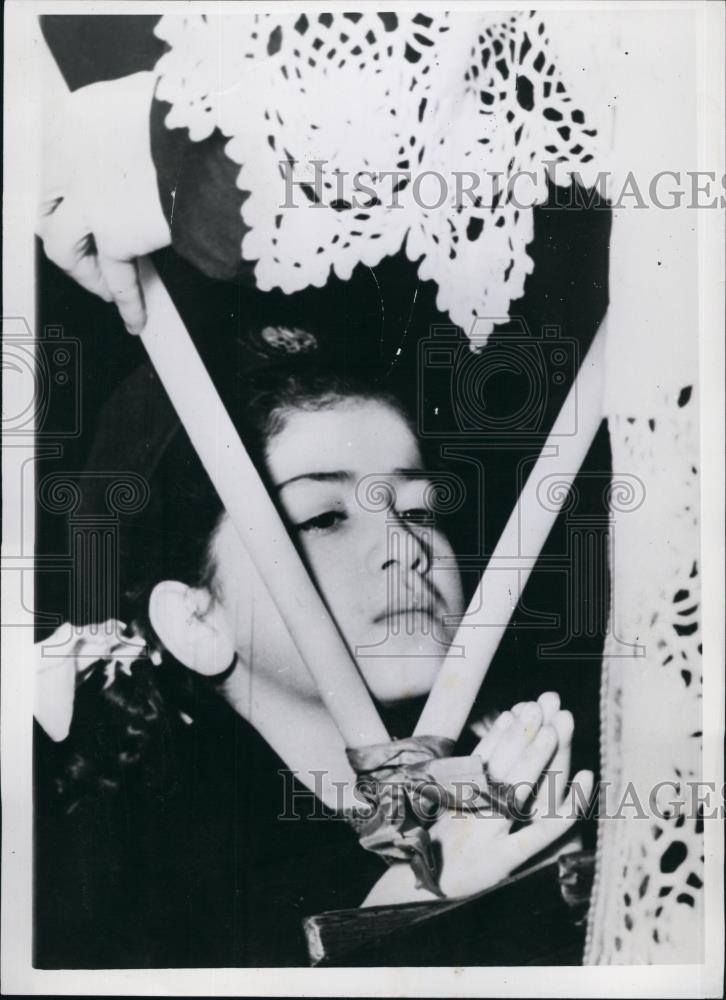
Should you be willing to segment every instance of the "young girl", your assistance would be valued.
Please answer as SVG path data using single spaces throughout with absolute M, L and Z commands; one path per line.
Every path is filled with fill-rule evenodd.
M 360 804 L 343 743 L 245 550 L 181 429 L 170 419 L 160 390 L 144 377 L 143 395 L 112 402 L 101 424 L 91 468 L 125 467 L 118 437 L 134 438 L 133 413 L 154 435 L 140 466 L 151 487 L 147 507 L 122 523 L 120 618 L 146 642 L 151 657 L 114 670 L 118 649 L 110 648 L 104 672 L 83 662 L 70 743 L 72 753 L 60 785 L 71 817 L 58 823 L 76 860 L 81 893 L 70 878 L 55 889 L 73 945 L 54 939 L 52 918 L 40 936 L 41 964 L 223 966 L 306 964 L 301 917 L 327 909 L 431 899 L 404 863 L 390 866 L 362 850 L 345 818 Z M 267 352 L 277 359 L 227 392 L 228 406 L 394 738 L 408 736 L 465 608 L 461 580 L 444 525 L 435 520 L 436 473 L 424 459 L 412 425 L 398 401 L 384 390 L 319 366 L 314 356 Z M 500 716 L 479 742 L 470 730 L 461 740 L 461 752 L 479 752 L 493 781 L 536 784 L 548 769 L 555 782 L 556 809 L 515 834 L 505 817 L 445 812 L 429 829 L 440 858 L 441 890 L 450 897 L 487 889 L 564 833 L 574 822 L 573 798 L 565 796 L 573 719 L 552 692 Z M 310 336 L 278 329 L 263 331 L 265 341 L 310 344 Z M 39 892 L 44 892 L 44 874 L 57 882 L 54 860 L 40 853 Z M 591 776 L 585 771 L 577 777 L 587 787 Z M 138 409 L 142 397 L 153 412 Z

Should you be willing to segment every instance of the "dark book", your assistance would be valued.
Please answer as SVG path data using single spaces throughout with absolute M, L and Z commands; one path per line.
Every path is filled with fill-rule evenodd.
M 318 966 L 368 967 L 373 966 L 474 966 L 581 965 L 585 933 L 585 925 L 594 867 L 593 851 L 566 854 L 554 862 L 548 860 L 477 895 L 463 899 L 331 911 L 307 918 L 304 923 L 312 965 Z

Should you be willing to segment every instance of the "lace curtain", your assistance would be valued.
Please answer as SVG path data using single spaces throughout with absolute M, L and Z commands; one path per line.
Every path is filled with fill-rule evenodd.
M 605 801 L 616 814 L 622 801 L 637 798 L 644 808 L 623 808 L 621 817 L 600 820 L 597 870 L 585 958 L 588 963 L 696 963 L 703 960 L 703 821 L 694 807 L 691 782 L 702 780 L 702 678 L 699 555 L 698 235 L 688 193 L 680 207 L 664 209 L 653 204 L 651 182 L 661 172 L 693 170 L 697 148 L 695 89 L 683 85 L 696 65 L 695 19 L 689 11 L 628 11 L 624 17 L 608 11 L 588 20 L 591 49 L 608 78 L 591 77 L 588 97 L 575 91 L 609 140 L 601 166 L 610 173 L 607 190 L 614 205 L 606 379 L 606 403 L 613 465 L 611 546 L 612 606 L 603 666 L 602 709 L 602 780 L 610 785 Z M 577 48 L 571 35 L 560 46 L 573 70 Z M 656 192 L 662 203 L 670 204 L 662 178 Z M 635 186 L 649 208 L 639 208 Z M 552 23 L 553 46 L 562 35 Z M 587 74 L 579 73 L 580 86 L 587 85 Z
M 555 171 L 565 184 L 573 170 L 588 178 L 595 164 L 595 133 L 569 95 L 551 49 L 544 21 L 534 14 L 436 12 L 362 13 L 164 17 L 155 30 L 172 48 L 159 62 L 157 97 L 172 106 L 166 122 L 170 128 L 186 127 L 192 140 L 206 139 L 216 127 L 227 137 L 226 154 L 239 165 L 238 188 L 251 192 L 241 207 L 244 223 L 252 229 L 242 240 L 241 255 L 256 262 L 255 279 L 262 291 L 278 286 L 286 293 L 324 284 L 332 271 L 344 281 L 360 261 L 372 267 L 404 245 L 422 280 L 433 279 L 439 287 L 437 306 L 468 332 L 477 317 L 506 317 L 510 301 L 520 297 L 533 264 L 525 249 L 533 237 L 532 205 L 547 201 L 547 180 Z M 376 197 L 352 208 L 352 177 L 366 171 L 408 171 L 411 177 L 393 176 L 375 184 Z M 464 197 L 457 212 L 450 208 L 457 189 L 453 170 L 478 174 L 481 183 L 474 198 Z M 294 163 L 294 179 L 308 181 L 305 190 L 295 186 L 295 207 L 287 207 L 280 162 Z M 533 172 L 521 185 L 521 209 L 502 196 L 518 171 Z M 325 164 L 316 194 L 314 162 Z M 494 324 L 480 322 L 477 333 L 488 334 Z M 322 203 L 313 217 L 309 206 L 317 196 Z

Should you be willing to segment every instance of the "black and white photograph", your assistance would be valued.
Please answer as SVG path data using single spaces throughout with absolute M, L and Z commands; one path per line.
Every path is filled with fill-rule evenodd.
M 633 996 L 723 997 L 724 453 L 725 7 L 723 3 L 418 3 L 94 2 L 9 2 L 5 9 L 3 296 L 2 797 L 2 990 L 21 995 Z

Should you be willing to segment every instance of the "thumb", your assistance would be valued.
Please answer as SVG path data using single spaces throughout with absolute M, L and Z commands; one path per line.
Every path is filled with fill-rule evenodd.
M 594 773 L 590 770 L 582 770 L 577 772 L 571 784 L 570 790 L 564 800 L 561 809 L 563 815 L 579 818 L 584 816 L 593 793 L 594 783 Z
M 593 790 L 594 776 L 592 771 L 582 770 L 575 775 L 570 790 L 555 814 L 546 812 L 527 826 L 507 838 L 507 848 L 513 856 L 512 868 L 522 864 L 551 845 L 570 830 L 574 824 L 584 813 Z
M 141 289 L 136 261 L 121 260 L 105 255 L 99 251 L 98 259 L 101 272 L 108 288 L 118 308 L 122 319 L 129 333 L 137 335 L 141 333 L 146 322 L 146 312 L 142 289 Z

